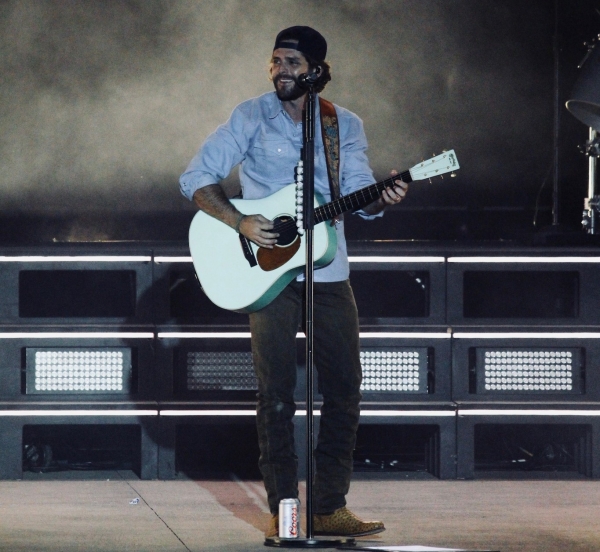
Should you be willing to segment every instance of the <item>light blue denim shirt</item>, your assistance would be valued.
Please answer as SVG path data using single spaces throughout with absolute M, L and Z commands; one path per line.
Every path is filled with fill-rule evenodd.
M 191 200 L 196 189 L 219 182 L 226 177 L 236 165 L 240 165 L 239 176 L 244 199 L 261 199 L 294 182 L 294 170 L 299 161 L 302 144 L 302 123 L 296 124 L 285 111 L 274 91 L 243 102 L 235 108 L 229 120 L 209 136 L 180 178 L 181 193 Z M 340 138 L 340 195 L 346 195 L 373 183 L 374 179 L 366 156 L 367 144 L 362 122 L 355 114 L 336 105 Z M 336 224 L 338 248 L 335 258 L 329 265 L 315 270 L 315 282 L 343 281 L 350 276 L 343 223 Z M 326 163 L 321 135 L 319 108 L 317 104 L 315 143 L 315 188 L 328 202 L 331 198 Z M 360 212 L 364 218 L 375 218 Z

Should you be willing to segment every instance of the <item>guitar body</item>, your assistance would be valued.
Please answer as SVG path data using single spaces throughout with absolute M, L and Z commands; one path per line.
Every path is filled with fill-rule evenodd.
M 274 250 L 263 249 L 248 241 L 249 246 L 259 262 L 253 266 L 245 256 L 240 241 L 240 236 L 233 229 L 202 211 L 198 211 L 191 224 L 189 234 L 190 251 L 201 286 L 209 299 L 219 307 L 229 310 L 247 313 L 261 309 L 272 301 L 287 284 L 303 271 L 306 260 L 305 238 L 298 236 L 292 243 L 282 246 L 275 246 Z M 292 183 L 268 197 L 256 200 L 230 200 L 240 212 L 247 215 L 260 214 L 270 220 L 286 216 L 294 218 L 296 194 L 296 187 Z M 328 224 L 319 224 L 314 226 L 314 267 L 324 266 L 332 261 L 337 249 L 336 229 Z M 323 202 L 315 198 L 315 208 Z

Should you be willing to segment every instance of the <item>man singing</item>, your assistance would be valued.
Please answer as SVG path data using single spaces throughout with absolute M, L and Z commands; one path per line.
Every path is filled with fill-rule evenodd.
M 294 26 L 280 32 L 276 38 L 269 69 L 275 90 L 244 102 L 235 108 L 229 120 L 209 136 L 180 179 L 181 192 L 202 210 L 226 224 L 259 246 L 271 249 L 276 245 L 278 236 L 271 221 L 260 214 L 242 215 L 227 198 L 220 183 L 238 163 L 243 199 L 260 199 L 268 196 L 293 182 L 302 144 L 302 112 L 307 93 L 297 80 L 300 75 L 318 75 L 314 90 L 320 93 L 331 78 L 330 67 L 326 60 L 327 42 L 319 32 L 307 26 Z M 346 496 L 349 489 L 358 424 L 361 380 L 358 315 L 351 287 L 343 221 L 337 220 L 337 252 L 331 263 L 314 271 L 314 350 L 319 386 L 323 399 L 317 445 L 315 450 L 314 511 L 314 535 L 358 536 L 375 534 L 386 529 L 381 521 L 362 521 L 346 507 Z M 298 497 L 297 463 L 292 419 L 295 413 L 294 392 L 296 381 L 296 335 L 302 320 L 304 283 L 302 276 L 294 280 L 267 306 L 249 315 L 254 368 L 258 379 L 257 425 L 260 450 L 259 466 L 263 477 L 272 518 L 266 537 L 278 536 L 278 506 L 281 499 Z M 328 104 L 337 117 L 338 179 L 330 178 L 332 171 L 321 136 L 323 104 L 317 105 L 315 143 L 315 190 L 328 201 L 340 194 L 346 195 L 372 184 L 374 180 L 366 155 L 367 143 L 361 119 L 346 109 Z M 393 186 L 384 190 L 381 197 L 357 213 L 368 219 L 380 215 L 386 206 L 399 203 L 405 196 L 407 184 L 398 179 Z

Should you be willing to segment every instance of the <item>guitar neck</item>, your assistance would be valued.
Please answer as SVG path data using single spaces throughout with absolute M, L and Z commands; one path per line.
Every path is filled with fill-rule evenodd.
M 368 205 L 380 197 L 385 189 L 394 185 L 394 181 L 400 179 L 409 184 L 412 180 L 410 171 L 406 171 L 398 175 L 390 177 L 380 182 L 371 185 L 352 193 L 320 206 L 314 210 L 315 224 L 328 220 L 330 220 L 343 213 L 359 209 Z

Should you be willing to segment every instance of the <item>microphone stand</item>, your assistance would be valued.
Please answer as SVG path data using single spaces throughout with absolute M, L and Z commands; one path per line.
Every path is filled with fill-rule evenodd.
M 355 538 L 315 539 L 313 527 L 313 488 L 314 466 L 314 419 L 313 410 L 314 394 L 313 390 L 314 382 L 313 372 L 314 368 L 313 334 L 314 304 L 314 153 L 316 106 L 316 94 L 313 81 L 307 79 L 304 84 L 308 90 L 303 112 L 303 146 L 302 151 L 303 171 L 303 223 L 306 253 L 305 272 L 305 318 L 306 352 L 306 455 L 307 459 L 306 470 L 306 538 L 285 539 L 279 538 L 267 538 L 264 544 L 268 546 L 296 548 L 324 548 L 355 545 Z
M 303 113 L 303 157 L 304 177 L 303 200 L 303 216 L 305 235 L 306 258 L 305 269 L 305 324 L 306 346 L 306 430 L 307 434 L 306 499 L 306 534 L 308 540 L 314 540 L 313 525 L 313 503 L 314 451 L 314 416 L 313 412 L 314 394 L 314 352 L 313 348 L 314 340 L 313 330 L 314 312 L 314 146 L 316 101 L 314 87 L 310 84 Z

